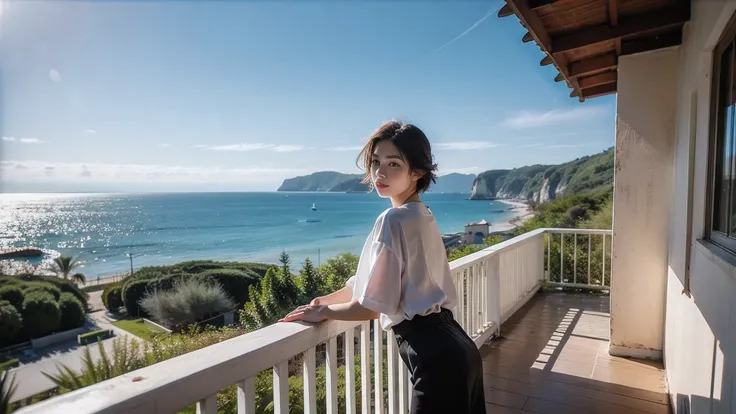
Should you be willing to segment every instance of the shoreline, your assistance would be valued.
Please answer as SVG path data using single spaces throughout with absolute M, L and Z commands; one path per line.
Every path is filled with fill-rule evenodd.
M 529 219 L 535 215 L 531 210 L 527 202 L 516 199 L 510 199 L 508 200 L 497 200 L 500 202 L 507 204 L 511 206 L 511 211 L 515 213 L 513 217 L 504 222 L 498 223 L 491 223 L 491 229 L 489 230 L 489 234 L 495 234 L 504 233 L 514 229 L 523 224 Z
M 506 211 L 514 214 L 506 220 L 490 223 L 489 235 L 498 234 L 505 234 L 519 226 L 534 215 L 530 210 L 529 205 L 525 201 L 514 199 L 500 199 L 494 200 L 507 205 Z M 121 279 L 121 277 L 128 274 L 127 269 L 120 269 L 123 271 L 102 275 L 87 276 L 87 283 L 81 286 L 83 288 L 88 288 L 105 285 Z M 179 261 L 170 262 L 163 258 L 161 262 L 154 265 L 164 266 L 179 263 Z M 458 234 L 462 234 L 462 228 L 459 232 L 441 234 L 444 236 Z M 42 263 L 41 265 L 38 274 L 45 274 Z M 233 260 L 243 262 L 261 262 L 250 260 Z M 326 256 L 322 259 L 326 259 L 333 256 Z M 200 259 L 203 260 L 219 260 L 217 259 Z

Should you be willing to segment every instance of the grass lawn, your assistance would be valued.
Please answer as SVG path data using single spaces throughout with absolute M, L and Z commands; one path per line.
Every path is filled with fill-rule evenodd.
M 126 320 L 120 320 L 112 323 L 117 327 L 126 331 L 138 337 L 148 341 L 152 340 L 155 334 L 159 333 L 164 331 L 149 325 L 144 324 L 143 319 L 130 319 Z

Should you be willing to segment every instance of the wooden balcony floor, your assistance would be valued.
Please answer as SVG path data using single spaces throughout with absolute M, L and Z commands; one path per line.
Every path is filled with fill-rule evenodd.
M 609 326 L 609 298 L 593 296 L 553 293 L 538 294 L 502 325 L 501 338 L 489 342 L 481 348 L 484 366 L 487 407 L 489 414 L 534 413 L 588 414 L 593 413 L 629 414 L 642 413 L 669 413 L 669 402 L 662 363 L 614 357 L 608 354 Z

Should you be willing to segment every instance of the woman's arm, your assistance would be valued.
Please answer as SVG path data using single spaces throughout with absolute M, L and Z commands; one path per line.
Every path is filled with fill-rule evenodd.
M 366 308 L 359 303 L 357 299 L 351 299 L 350 301 L 343 303 L 333 304 L 319 308 L 319 313 L 326 319 L 353 321 L 362 321 L 375 319 L 379 318 L 380 314 L 370 309 Z
M 352 299 L 348 302 L 328 305 L 309 305 L 301 306 L 278 321 L 283 322 L 289 322 L 301 320 L 308 322 L 320 322 L 327 319 L 351 321 L 363 321 L 375 319 L 379 318 L 379 313 L 364 307 L 359 303 L 357 299 Z
M 310 305 L 329 305 L 338 304 L 348 302 L 352 299 L 353 290 L 348 286 L 346 286 L 341 289 L 327 295 L 315 298 L 310 303 Z

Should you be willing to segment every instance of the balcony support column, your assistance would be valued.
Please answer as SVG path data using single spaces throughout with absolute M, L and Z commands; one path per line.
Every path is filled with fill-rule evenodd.
M 618 68 L 618 88 L 616 108 L 612 266 L 611 271 L 611 308 L 609 353 L 613 355 L 642 358 L 661 359 L 663 346 L 668 254 L 668 234 L 672 189 L 671 176 L 673 172 L 674 134 L 679 68 L 679 48 L 669 48 L 656 51 L 620 57 Z

